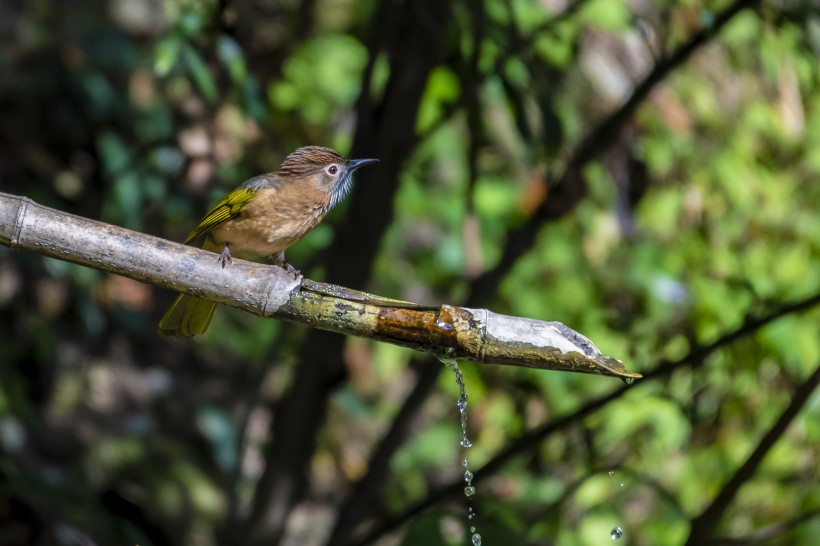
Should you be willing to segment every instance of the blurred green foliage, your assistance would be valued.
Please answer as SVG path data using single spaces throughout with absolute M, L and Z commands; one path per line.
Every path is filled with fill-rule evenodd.
M 96 0 L 88 3 L 9 2 L 0 28 L 0 191 L 27 195 L 43 204 L 180 241 L 214 201 L 248 176 L 275 169 L 285 155 L 301 144 L 324 144 L 347 152 L 354 143 L 361 101 L 402 96 L 394 77 L 402 51 L 401 26 L 430 7 L 425 2 L 220 2 Z M 820 17 L 808 2 L 770 2 L 740 13 L 711 41 L 659 83 L 602 154 L 583 166 L 580 203 L 556 219 L 545 219 L 531 248 L 512 264 L 488 302 L 492 311 L 566 323 L 638 371 L 676 361 L 761 315 L 820 292 Z M 256 502 L 273 421 L 303 417 L 281 414 L 281 404 L 298 372 L 306 330 L 220 309 L 207 336 L 187 343 L 158 338 L 154 325 L 174 295 L 61 262 L 0 248 L 0 531 L 14 544 L 188 544 L 247 543 L 241 525 Z M 479 276 L 498 265 L 516 232 L 546 203 L 565 199 L 553 184 L 584 137 L 620 106 L 653 66 L 714 18 L 725 3 L 546 2 L 515 0 L 508 2 L 455 2 L 452 20 L 426 22 L 446 29 L 442 55 L 428 75 L 411 134 L 396 137 L 413 143 L 398 177 L 385 233 L 361 233 L 380 242 L 365 290 L 430 303 L 461 303 Z M 799 384 L 820 364 L 820 310 L 786 315 L 663 377 L 637 384 L 598 411 L 566 424 L 482 480 L 472 500 L 484 544 L 600 545 L 619 524 L 626 544 L 683 544 L 695 516 L 707 507 L 785 409 Z M 311 460 L 303 461 L 310 480 L 279 542 L 323 545 L 352 485 L 372 471 L 368 460 L 390 427 L 421 369 L 412 351 L 355 339 L 345 345 L 345 383 L 332 394 Z M 813 544 L 820 532 L 818 475 L 820 406 L 816 393 L 741 488 L 713 535 L 743 541 L 782 524 L 766 544 Z M 617 388 L 608 378 L 463 364 L 469 396 L 470 465 L 477 470 L 522 436 Z M 415 412 L 362 521 L 381 523 L 462 477 L 454 383 L 447 372 Z M 390 529 L 383 544 L 462 544 L 469 539 L 463 496 Z M 315 279 L 325 276 L 323 257 L 342 226 L 367 226 L 343 204 L 322 226 L 288 252 L 289 261 Z

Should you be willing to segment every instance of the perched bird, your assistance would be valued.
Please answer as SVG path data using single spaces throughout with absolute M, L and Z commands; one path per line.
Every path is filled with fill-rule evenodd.
M 353 173 L 361 167 L 379 161 L 375 159 L 348 160 L 332 149 L 318 146 L 308 146 L 297 149 L 286 158 L 278 171 L 251 178 L 229 193 L 214 206 L 185 240 L 185 245 L 203 234 L 207 236 L 203 244 L 204 249 L 219 253 L 218 263 L 224 268 L 232 256 L 251 259 L 270 255 L 274 262 L 292 272 L 297 271 L 285 262 L 284 251 L 316 227 L 331 208 L 341 201 L 351 188 Z M 216 305 L 213 301 L 180 294 L 159 322 L 159 333 L 181 337 L 191 337 L 206 332 Z

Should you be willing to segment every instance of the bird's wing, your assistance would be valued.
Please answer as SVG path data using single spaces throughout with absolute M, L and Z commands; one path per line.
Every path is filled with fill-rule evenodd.
M 251 202 L 257 191 L 266 188 L 273 188 L 280 189 L 282 180 L 274 173 L 268 173 L 247 180 L 243 184 L 226 195 L 209 211 L 194 230 L 188 236 L 183 243 L 186 244 L 215 227 L 238 216 L 243 208 Z

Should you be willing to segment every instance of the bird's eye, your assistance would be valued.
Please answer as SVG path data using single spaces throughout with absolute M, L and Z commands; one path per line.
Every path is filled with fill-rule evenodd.
M 333 164 L 326 168 L 326 171 L 331 175 L 336 175 L 338 171 L 339 170 L 337 165 Z

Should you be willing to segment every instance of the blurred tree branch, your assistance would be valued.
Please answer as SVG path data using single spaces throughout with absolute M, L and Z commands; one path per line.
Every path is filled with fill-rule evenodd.
M 770 526 L 751 534 L 738 538 L 718 538 L 710 539 L 709 544 L 716 546 L 747 546 L 753 544 L 770 544 L 778 537 L 786 532 L 820 517 L 820 508 L 817 508 L 793 518 Z
M 818 366 L 810 376 L 794 391 L 790 403 L 770 429 L 763 437 L 744 463 L 740 466 L 722 488 L 719 493 L 709 505 L 698 515 L 691 520 L 690 534 L 685 545 L 698 545 L 707 544 L 712 541 L 714 531 L 721 519 L 736 497 L 738 492 L 743 485 L 752 479 L 765 457 L 777 443 L 792 422 L 809 400 L 811 395 L 820 383 L 820 366 Z
M 631 95 L 621 107 L 599 122 L 577 146 L 569 158 L 566 169 L 556 178 L 548 180 L 549 194 L 521 226 L 509 231 L 500 259 L 495 267 L 485 272 L 471 283 L 468 305 L 483 305 L 520 257 L 532 247 L 538 234 L 545 223 L 557 220 L 569 214 L 580 202 L 586 193 L 586 187 L 582 172 L 583 167 L 606 151 L 617 142 L 622 129 L 638 108 L 647 98 L 652 90 L 674 70 L 683 64 L 697 49 L 710 41 L 739 13 L 745 9 L 755 7 L 760 0 L 737 0 L 715 16 L 713 23 L 697 32 L 670 54 L 657 62 L 654 68 L 635 88 Z

